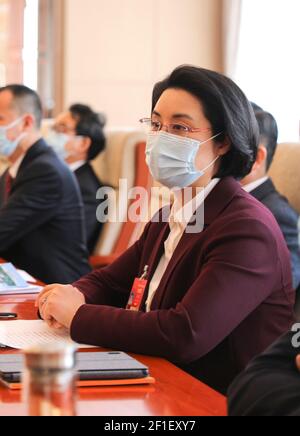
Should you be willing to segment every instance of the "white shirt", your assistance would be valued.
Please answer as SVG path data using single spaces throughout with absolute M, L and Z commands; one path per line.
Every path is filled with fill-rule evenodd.
M 196 211 L 204 202 L 207 197 L 213 190 L 221 179 L 213 179 L 205 189 L 200 192 L 197 196 L 182 207 L 181 201 L 178 201 L 175 193 L 175 200 L 169 219 L 169 223 L 171 231 L 169 236 L 165 243 L 165 252 L 161 259 L 159 264 L 149 286 L 148 298 L 146 302 L 146 310 L 148 313 L 151 309 L 151 305 L 155 294 L 165 273 L 175 251 L 191 219 Z
M 74 172 L 78 170 L 78 169 L 84 165 L 85 165 L 86 161 L 82 160 L 81 161 L 73 162 L 75 163 L 68 164 L 71 171 Z
M 243 185 L 243 189 L 247 192 L 250 193 L 266 182 L 269 178 L 268 176 L 261 178 L 258 180 L 248 184 L 244 186 Z

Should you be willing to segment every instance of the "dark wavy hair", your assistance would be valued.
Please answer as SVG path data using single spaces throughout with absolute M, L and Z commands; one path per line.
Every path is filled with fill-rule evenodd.
M 249 174 L 256 159 L 259 141 L 259 131 L 257 122 L 251 104 L 245 95 L 241 90 L 232 80 L 225 76 L 216 72 L 188 65 L 184 65 L 177 68 L 164 80 L 156 84 L 153 91 L 152 112 L 161 96 L 167 89 L 181 89 L 187 91 L 199 100 L 203 107 L 205 115 L 211 124 L 213 131 L 213 136 L 221 132 L 223 133 L 214 141 L 219 142 L 229 140 L 231 147 L 228 153 L 222 157 L 220 168 L 215 177 L 223 178 L 227 176 L 232 176 L 237 179 L 241 179 Z

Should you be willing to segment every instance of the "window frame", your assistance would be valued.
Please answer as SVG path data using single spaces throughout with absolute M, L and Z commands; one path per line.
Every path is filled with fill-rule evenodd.
M 60 0 L 39 0 L 39 31 L 38 62 L 38 92 L 42 100 L 44 109 L 44 117 L 49 118 L 54 117 L 63 110 L 64 103 L 64 34 L 65 2 Z

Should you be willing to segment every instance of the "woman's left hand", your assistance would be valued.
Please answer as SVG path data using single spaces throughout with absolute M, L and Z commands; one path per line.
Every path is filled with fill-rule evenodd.
M 45 292 L 44 296 L 44 300 L 42 304 L 40 304 L 40 312 L 41 316 L 51 328 L 61 328 L 62 326 L 70 329 L 73 319 L 79 308 L 85 304 L 85 297 L 79 290 L 70 285 L 54 285 L 50 292 Z

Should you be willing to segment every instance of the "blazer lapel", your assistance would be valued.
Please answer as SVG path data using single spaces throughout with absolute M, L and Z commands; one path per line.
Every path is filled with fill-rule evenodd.
M 0 207 L 2 207 L 4 205 L 5 201 L 5 191 L 6 179 L 8 172 L 8 168 L 3 174 L 0 179 Z
M 149 272 L 148 276 L 149 278 L 153 276 L 164 252 L 164 244 L 168 237 L 170 233 L 170 228 L 168 223 L 166 223 L 161 230 L 150 257 L 149 262 Z
M 29 149 L 24 158 L 19 169 L 16 180 L 17 181 L 19 176 L 21 176 L 23 171 L 25 170 L 27 166 L 39 156 L 44 153 L 45 153 L 49 152 L 50 148 L 45 142 L 43 139 L 41 139 L 38 141 Z
M 170 233 L 170 227 L 168 222 L 162 228 L 159 234 L 156 242 L 152 251 L 148 262 L 149 270 L 147 277 L 147 282 L 148 280 L 147 286 L 145 290 L 143 299 L 141 307 L 145 310 L 145 305 L 148 297 L 149 287 L 152 279 L 162 257 L 164 253 L 164 244 L 168 237 Z M 146 265 L 142 265 L 143 269 Z
M 231 177 L 228 177 L 221 180 L 219 183 L 206 199 L 204 205 L 204 218 L 203 231 L 196 233 L 184 233 L 176 249 L 164 275 L 162 279 L 159 287 L 153 299 L 152 306 L 154 310 L 160 307 L 165 294 L 165 291 L 171 276 L 173 274 L 182 258 L 188 253 L 199 238 L 203 237 L 203 233 L 207 228 L 228 205 L 236 194 L 237 192 L 242 190 L 241 185 L 236 180 Z M 192 217 L 191 224 L 193 221 Z
M 44 141 L 42 138 L 41 140 L 37 141 L 28 151 L 24 157 L 24 158 L 21 164 L 16 177 L 13 182 L 11 192 L 12 194 L 23 182 L 23 174 L 26 173 L 27 168 L 29 164 L 42 154 L 45 153 L 49 152 L 50 148 Z
M 275 186 L 274 185 L 271 179 L 268 179 L 268 180 L 251 192 L 250 193 L 253 197 L 262 202 L 264 199 L 274 192 L 276 192 Z

